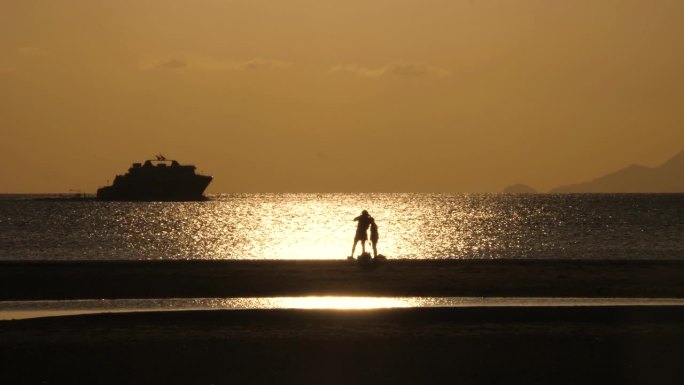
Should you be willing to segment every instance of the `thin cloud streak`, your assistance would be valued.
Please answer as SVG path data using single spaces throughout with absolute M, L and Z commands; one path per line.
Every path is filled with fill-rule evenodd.
M 154 66 L 155 69 L 178 69 L 187 68 L 188 64 L 186 61 L 179 59 L 172 58 L 167 60 L 158 62 Z
M 241 63 L 237 63 L 233 65 L 233 70 L 248 70 L 271 69 L 279 69 L 288 67 L 292 64 L 275 60 L 253 59 Z
M 389 75 L 403 77 L 422 77 L 426 76 L 437 77 L 445 77 L 451 75 L 449 71 L 424 63 L 391 63 L 379 68 L 370 68 L 357 65 L 340 65 L 335 67 L 330 70 L 331 73 L 350 73 L 358 76 L 369 77 L 380 77 Z
M 142 69 L 165 70 L 189 70 L 212 71 L 241 71 L 274 70 L 290 67 L 290 63 L 274 60 L 256 58 L 243 61 L 226 61 L 203 57 L 195 57 L 190 59 L 175 57 L 149 60 L 140 65 Z

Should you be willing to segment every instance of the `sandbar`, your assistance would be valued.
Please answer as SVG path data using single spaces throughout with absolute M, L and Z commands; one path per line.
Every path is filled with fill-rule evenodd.
M 293 296 L 310 295 L 514 297 L 601 297 L 684 298 L 684 261 L 498 260 L 390 260 L 380 264 L 367 266 L 344 260 L 301 260 L 297 261 L 263 260 L 202 261 L 181 261 L 4 262 L 0 262 L 0 300 L 132 298 L 243 297 Z

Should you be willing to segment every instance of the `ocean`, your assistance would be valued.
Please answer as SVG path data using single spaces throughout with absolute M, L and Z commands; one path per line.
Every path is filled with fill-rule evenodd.
M 210 196 L 210 200 L 202 202 L 116 202 L 49 200 L 37 195 L 0 195 L 0 261 L 97 260 L 264 259 L 343 259 L 350 255 L 356 224 L 353 220 L 365 208 L 375 219 L 381 233 L 377 251 L 391 259 L 560 259 L 661 260 L 684 259 L 684 194 L 588 194 L 584 195 L 424 194 L 223 194 Z

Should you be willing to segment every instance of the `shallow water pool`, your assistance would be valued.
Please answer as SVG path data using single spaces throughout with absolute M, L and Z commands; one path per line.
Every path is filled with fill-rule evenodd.
M 70 300 L 28 301 L 0 301 L 0 320 L 6 320 L 99 313 L 162 311 L 219 310 L 282 309 L 370 310 L 375 309 L 429 307 L 548 307 L 559 306 L 563 307 L 580 306 L 684 306 L 684 299 L 674 298 L 581 298 L 537 297 L 361 297 L 339 296 L 310 296 L 306 297 L 224 298 L 195 298 Z

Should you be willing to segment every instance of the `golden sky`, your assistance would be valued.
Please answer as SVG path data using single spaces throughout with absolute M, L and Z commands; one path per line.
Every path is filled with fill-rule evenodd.
M 76 188 L 90 193 L 135 163 L 161 152 L 216 177 L 208 192 L 297 191 L 417 191 L 496 192 L 513 183 L 526 183 L 543 191 L 559 185 L 587 180 L 632 163 L 659 165 L 684 147 L 684 0 L 286 0 L 111 0 L 10 0 L 0 4 L 0 192 L 61 192 Z

